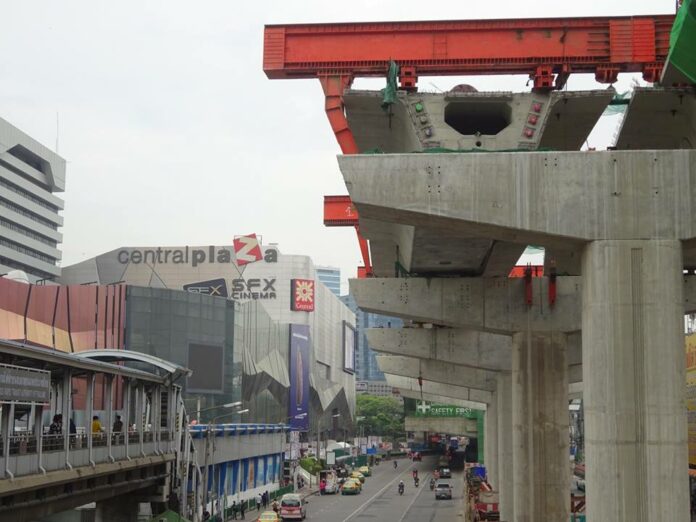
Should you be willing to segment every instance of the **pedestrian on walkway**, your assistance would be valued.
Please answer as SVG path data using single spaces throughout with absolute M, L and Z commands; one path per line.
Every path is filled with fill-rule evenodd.
M 263 498 L 261 493 L 258 493 L 256 498 L 257 510 L 261 511 L 262 507 Z
M 62 414 L 56 414 L 53 418 L 52 422 L 49 427 L 49 434 L 54 435 L 62 434 Z
M 236 501 L 233 500 L 233 503 L 231 507 L 232 509 L 232 518 L 233 520 L 237 520 L 237 516 L 238 508 Z
M 246 505 L 244 501 L 241 501 L 240 503 L 240 507 L 241 519 L 244 520 L 245 518 L 245 513 Z

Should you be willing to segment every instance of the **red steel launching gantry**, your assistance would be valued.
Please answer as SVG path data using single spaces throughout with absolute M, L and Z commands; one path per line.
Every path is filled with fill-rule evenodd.
M 325 96 L 325 111 L 343 154 L 355 154 L 359 151 L 345 115 L 342 96 L 356 77 L 386 77 L 391 59 L 400 66 L 400 89 L 415 90 L 419 76 L 521 74 L 529 75 L 536 90 L 562 89 L 571 73 L 593 73 L 599 83 L 614 83 L 621 72 L 641 73 L 647 82 L 658 82 L 667 57 L 674 15 L 649 16 L 413 22 L 270 25 L 265 27 L 263 67 L 269 79 L 317 78 L 321 82 Z M 357 213 L 347 196 L 326 196 L 324 221 L 327 226 L 356 226 L 365 265 L 359 271 L 359 276 L 370 276 L 372 272 L 367 241 L 360 236 Z

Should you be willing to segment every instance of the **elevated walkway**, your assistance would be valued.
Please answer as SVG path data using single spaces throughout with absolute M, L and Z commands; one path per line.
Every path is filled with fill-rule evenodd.
M 186 373 L 185 369 L 168 367 L 157 360 L 147 361 L 158 370 L 151 372 L 127 367 L 133 352 L 102 350 L 114 362 L 105 362 L 93 355 L 82 356 L 0 340 L 0 402 L 1 406 L 0 475 L 0 520 L 31 521 L 92 502 L 109 502 L 118 508 L 120 520 L 135 519 L 138 503 L 133 501 L 166 503 L 174 495 L 184 502 L 186 481 L 193 448 L 187 436 L 180 386 L 173 381 Z M 126 493 L 133 510 L 124 512 L 118 501 Z

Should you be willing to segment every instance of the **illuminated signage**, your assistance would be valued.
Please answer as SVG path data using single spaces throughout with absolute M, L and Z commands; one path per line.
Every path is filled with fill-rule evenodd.
M 291 311 L 303 311 L 310 312 L 315 310 L 315 281 L 307 279 L 291 279 Z

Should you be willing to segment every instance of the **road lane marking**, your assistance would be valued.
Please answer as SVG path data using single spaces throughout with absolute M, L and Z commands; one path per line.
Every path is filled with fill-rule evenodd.
M 405 469 L 374 495 L 365 503 L 353 512 L 341 522 L 347 522 L 367 508 L 374 499 L 381 495 L 398 479 L 410 470 Z
M 424 487 L 418 491 L 412 500 L 408 505 L 406 509 L 406 510 L 401 517 L 398 522 L 402 522 L 406 517 L 412 506 L 418 498 L 424 491 L 426 486 L 422 486 Z M 429 472 L 424 478 L 424 480 L 423 484 L 425 484 L 425 482 L 430 474 Z

